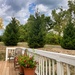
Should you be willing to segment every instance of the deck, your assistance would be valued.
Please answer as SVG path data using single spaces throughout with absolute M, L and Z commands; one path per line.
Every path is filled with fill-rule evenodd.
M 15 70 L 14 68 L 14 64 L 13 61 L 8 62 L 10 61 L 0 61 L 0 75 L 19 75 L 18 69 Z
M 38 63 L 37 67 L 35 71 L 37 75 L 75 75 L 75 55 L 71 55 L 59 53 L 46 51 L 42 50 L 34 49 L 34 52 L 33 49 L 20 47 L 24 50 L 22 52 L 24 53 L 25 50 L 28 50 L 27 54 L 31 56 L 31 55 L 35 55 L 35 59 Z M 8 55 L 10 51 L 12 54 L 13 55 L 14 55 L 14 51 L 15 51 L 17 47 L 7 47 L 6 50 L 6 58 L 4 59 L 7 61 L 2 61 L 0 63 L 0 75 L 19 75 L 19 73 L 17 69 L 15 72 L 14 67 L 14 66 L 13 62 L 9 62 L 11 63 L 7 62 L 5 62 L 8 61 L 9 57 Z

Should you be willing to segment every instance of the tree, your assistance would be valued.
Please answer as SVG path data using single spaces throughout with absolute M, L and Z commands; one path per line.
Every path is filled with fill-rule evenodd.
M 61 46 L 64 48 L 69 49 L 75 49 L 75 27 L 73 23 L 72 23 L 70 19 L 69 22 L 66 27 L 63 33 L 63 37 L 61 42 Z
M 43 16 L 45 17 L 46 27 L 47 31 L 48 31 L 54 27 L 54 23 L 51 18 L 50 16 Z
M 22 42 L 27 42 L 28 38 L 28 24 L 27 23 L 24 25 L 20 25 L 19 28 L 19 33 L 20 37 L 19 35 L 19 41 Z
M 19 37 L 19 32 L 18 34 L 19 27 L 17 23 L 15 18 L 12 18 L 11 22 L 7 25 L 5 31 L 3 35 L 3 40 L 5 45 L 9 46 L 13 46 L 17 45 Z
M 28 20 L 29 27 L 28 36 L 28 43 L 29 47 L 35 48 L 42 47 L 45 45 L 45 39 L 46 31 L 46 27 L 45 16 L 43 15 L 39 15 L 37 12 L 34 17 L 34 15 L 30 15 L 29 19 Z
M 0 20 L 0 29 L 3 29 L 3 21 L 1 17 Z
M 68 7 L 69 5 L 68 11 L 71 13 L 69 14 L 74 14 L 74 18 L 75 16 L 75 1 L 68 1 Z
M 68 1 L 68 7 L 69 5 L 68 12 L 69 12 L 71 17 L 70 17 L 72 20 L 74 24 L 75 22 L 75 1 Z
M 57 44 L 55 45 L 59 44 L 58 39 L 59 36 L 53 33 L 53 31 L 51 31 L 47 33 L 46 36 L 46 44 Z
M 53 9 L 55 10 L 52 10 L 52 15 L 54 22 L 54 28 L 53 28 L 57 33 L 58 31 L 58 36 L 61 37 L 61 33 L 62 34 L 65 27 L 67 23 L 66 19 L 67 20 L 65 17 L 66 17 L 66 10 L 62 10 L 64 9 L 62 7 L 58 9 L 60 10 L 57 14 L 57 10 Z M 60 38 L 58 38 L 59 40 L 59 45 L 60 43 Z

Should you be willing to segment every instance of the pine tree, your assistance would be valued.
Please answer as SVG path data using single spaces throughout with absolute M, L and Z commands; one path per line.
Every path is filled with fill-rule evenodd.
M 75 28 L 74 24 L 70 21 L 69 20 L 69 25 L 68 23 L 63 33 L 63 37 L 61 42 L 61 46 L 64 48 L 69 49 L 75 49 Z
M 3 35 L 3 40 L 5 45 L 9 46 L 13 46 L 17 45 L 19 37 L 18 31 L 19 29 L 17 22 L 18 21 L 14 18 L 12 18 L 11 22 L 7 25 L 5 31 Z
M 45 38 L 46 32 L 46 28 L 45 24 L 46 26 L 45 21 L 45 16 L 44 15 L 40 15 L 37 13 L 36 12 L 35 16 L 31 15 L 28 21 L 29 21 L 29 26 L 30 24 L 29 28 L 28 37 L 28 43 L 29 47 L 35 48 L 42 47 L 45 45 Z

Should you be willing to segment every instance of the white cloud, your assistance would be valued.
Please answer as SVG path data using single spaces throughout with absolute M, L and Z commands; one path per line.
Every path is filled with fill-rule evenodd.
M 62 6 L 63 4 L 63 9 L 68 9 L 68 0 L 64 0 Z
M 40 4 L 35 7 L 38 8 L 40 12 L 47 12 L 48 11 L 48 7 L 43 5 L 44 4 Z
M 58 7 L 63 6 L 64 9 L 67 9 L 67 0 L 0 0 L 0 17 L 2 17 L 4 21 L 3 23 L 5 27 L 10 21 L 12 16 L 14 15 L 21 23 L 21 24 L 25 24 L 26 23 L 28 18 L 30 14 L 31 14 L 33 13 L 29 12 L 29 5 L 33 3 L 36 5 L 35 10 L 38 8 L 40 13 L 43 13 L 47 15 L 47 16 L 51 16 L 52 9 L 54 9 Z M 31 9 L 34 10 L 34 8 Z
M 5 23 L 4 24 L 8 21 L 9 22 L 10 21 L 12 16 L 14 15 L 19 21 L 20 19 L 20 21 L 22 24 L 27 22 L 27 20 L 30 14 L 29 9 L 29 4 L 35 3 L 36 5 L 36 7 L 34 7 L 39 9 L 39 12 L 43 13 L 49 16 L 51 15 L 51 12 L 52 8 L 58 8 L 56 7 L 61 5 L 61 3 L 64 7 L 65 9 L 66 7 L 66 2 L 68 2 L 64 0 L 64 1 L 57 0 L 55 4 L 54 2 L 56 1 L 54 0 L 47 0 L 49 1 L 43 0 L 21 0 L 23 1 L 18 0 L 14 1 L 16 0 L 0 0 L 0 17 L 2 17 L 3 18 Z M 32 9 L 34 9 L 33 7 Z
M 22 9 L 15 14 L 16 17 L 20 17 L 21 18 L 22 17 L 23 19 L 26 15 L 26 13 L 25 9 L 22 8 Z
M 5 19 L 6 20 L 10 21 L 11 20 L 11 16 L 6 16 Z
M 40 4 L 36 6 L 36 10 L 38 7 L 38 11 L 43 13 L 47 16 L 51 16 L 52 9 L 51 9 L 47 6 L 42 5 L 44 4 Z
M 6 12 L 10 7 L 11 6 L 3 5 L 0 7 L 0 16 L 2 16 L 6 15 Z
M 28 17 L 30 13 L 29 14 L 28 8 L 23 8 L 15 14 L 15 17 L 20 20 L 21 23 L 23 24 L 27 22 Z
M 51 16 L 52 10 L 48 10 L 47 15 L 50 16 Z
M 23 19 L 24 24 L 27 23 L 28 18 L 24 18 L 26 19 Z

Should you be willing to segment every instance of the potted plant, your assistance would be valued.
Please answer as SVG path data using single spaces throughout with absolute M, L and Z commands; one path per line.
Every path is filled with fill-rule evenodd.
M 29 57 L 31 56 L 28 55 L 24 55 L 26 56 L 21 56 L 19 59 L 18 57 L 19 63 L 23 68 L 24 70 L 24 75 L 35 75 L 35 71 L 37 63 L 34 59 L 34 56 Z
M 19 56 L 18 58 L 18 62 L 20 66 L 19 67 L 19 73 L 20 75 L 24 75 L 23 65 L 22 67 L 23 63 L 24 56 L 23 58 L 23 56 Z

